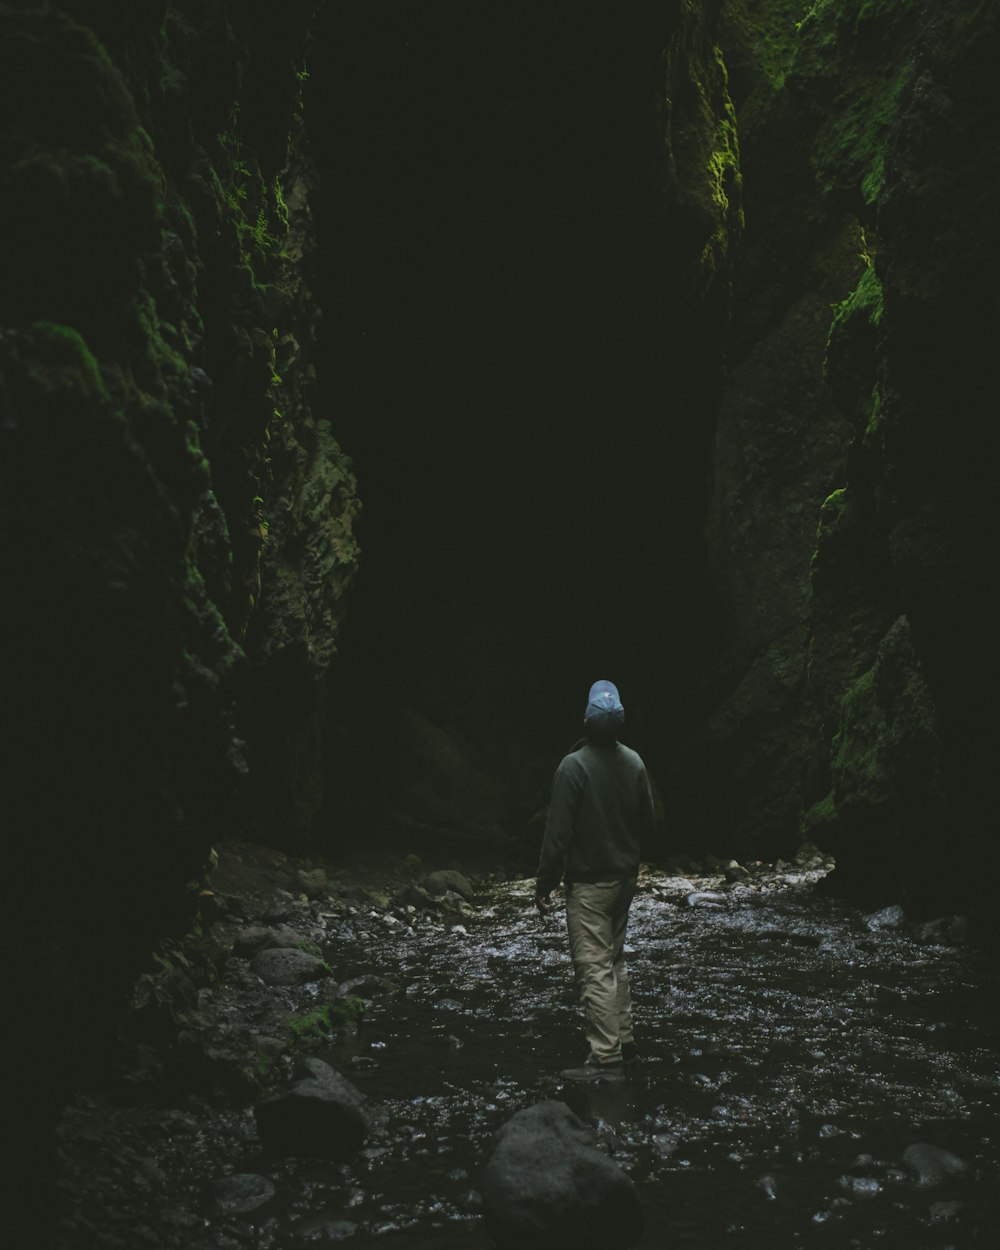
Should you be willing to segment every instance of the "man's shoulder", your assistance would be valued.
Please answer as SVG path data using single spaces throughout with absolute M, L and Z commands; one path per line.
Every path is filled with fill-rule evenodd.
M 573 773 L 585 770 L 585 764 L 582 757 L 584 748 L 578 745 L 565 755 L 560 761 L 557 771 L 565 773 Z
M 617 747 L 622 754 L 622 758 L 628 766 L 637 771 L 645 769 L 644 762 L 638 752 L 620 742 Z

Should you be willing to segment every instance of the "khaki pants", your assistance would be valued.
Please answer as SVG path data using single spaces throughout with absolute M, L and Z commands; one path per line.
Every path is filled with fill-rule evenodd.
M 625 962 L 624 947 L 629 908 L 636 888 L 636 878 L 626 880 L 594 883 L 573 883 L 567 886 L 566 909 L 570 948 L 576 980 L 585 1009 L 591 1063 L 621 1062 L 621 1046 L 633 1041 L 630 986 Z

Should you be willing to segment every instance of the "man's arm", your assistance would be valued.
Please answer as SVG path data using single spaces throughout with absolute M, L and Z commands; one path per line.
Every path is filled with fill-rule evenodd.
M 543 914 L 552 908 L 547 896 L 561 881 L 565 868 L 565 860 L 573 838 L 573 824 L 583 784 L 579 768 L 571 756 L 561 762 L 554 777 L 552 793 L 539 862 L 536 892 L 536 904 Z
M 651 847 L 655 828 L 654 809 L 651 788 L 647 771 L 643 765 L 640 771 L 638 779 L 638 830 L 640 847 Z

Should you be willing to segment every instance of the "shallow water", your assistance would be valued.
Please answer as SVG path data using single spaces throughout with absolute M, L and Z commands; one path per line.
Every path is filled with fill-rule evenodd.
M 346 1165 L 262 1158 L 249 1110 L 184 1115 L 177 1142 L 155 1152 L 170 1198 L 155 1218 L 175 1218 L 191 1246 L 277 1248 L 346 1244 L 477 1250 L 490 1244 L 480 1224 L 477 1188 L 495 1130 L 515 1111 L 544 1098 L 561 1098 L 596 1128 L 600 1139 L 639 1186 L 647 1221 L 641 1247 L 785 1247 L 904 1247 L 922 1250 L 996 1245 L 994 1196 L 1000 1165 L 996 1118 L 1000 1097 L 997 977 L 984 958 L 963 947 L 917 945 L 905 930 L 871 930 L 859 913 L 812 893 L 816 873 L 731 889 L 719 909 L 689 908 L 682 888 L 659 876 L 644 875 L 631 915 L 629 952 L 641 1058 L 625 1085 L 579 1088 L 560 1081 L 558 1069 L 583 1059 L 581 1009 L 575 999 L 561 913 L 540 920 L 529 907 L 532 883 L 497 883 L 461 925 L 429 923 L 411 929 L 375 913 L 327 917 L 340 980 L 372 970 L 392 977 L 404 992 L 373 998 L 358 1037 L 318 1052 L 368 1094 L 377 1124 L 362 1156 Z M 274 1200 L 245 1215 L 206 1210 L 202 1195 L 208 1177 L 234 1171 L 265 1174 L 277 1188 Z M 902 1159 L 908 1145 L 923 1141 L 958 1155 L 966 1169 L 933 1185 L 921 1185 Z M 121 1234 L 128 1245 L 157 1244 L 150 1228 Z
M 657 896 L 649 880 L 633 906 L 628 948 L 643 1058 L 627 1085 L 579 1089 L 558 1080 L 558 1068 L 583 1058 L 580 1009 L 575 999 L 561 915 L 539 920 L 525 907 L 529 884 L 496 887 L 491 904 L 457 930 L 369 939 L 356 955 L 358 971 L 374 963 L 396 970 L 406 989 L 403 999 L 373 1010 L 355 1049 L 379 1064 L 351 1075 L 384 1112 L 386 1139 L 349 1178 L 364 1194 L 354 1211 L 376 1231 L 389 1222 L 429 1231 L 462 1214 L 497 1127 L 516 1110 L 544 1097 L 561 1097 L 598 1130 L 641 1188 L 648 1223 L 644 1247 L 677 1241 L 693 1246 L 787 1244 L 803 1236 L 816 1246 L 860 1244 L 946 1246 L 970 1237 L 998 1175 L 995 1117 L 1000 1098 L 995 981 L 980 960 L 956 948 L 917 946 L 901 931 L 871 931 L 858 913 L 815 897 L 807 880 L 783 889 L 732 891 L 721 910 L 690 909 Z M 941 1186 L 919 1187 L 902 1161 L 904 1148 L 918 1140 L 946 1148 L 968 1162 L 968 1172 Z

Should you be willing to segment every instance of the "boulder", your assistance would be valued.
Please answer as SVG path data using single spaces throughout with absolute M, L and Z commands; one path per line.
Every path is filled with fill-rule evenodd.
M 260 951 L 250 963 L 250 970 L 270 986 L 285 986 L 299 984 L 329 975 L 329 968 L 320 957 L 295 948 L 273 948 Z
M 358 1228 L 356 1224 L 337 1215 L 322 1214 L 304 1219 L 296 1228 L 295 1236 L 297 1241 L 305 1243 L 316 1243 L 324 1250 L 332 1244 L 348 1241 L 356 1235 Z
M 905 915 L 901 906 L 894 904 L 869 915 L 864 918 L 870 931 L 876 931 L 881 929 L 898 928 L 905 923 Z
M 440 870 L 428 874 L 424 877 L 422 884 L 432 898 L 440 897 L 450 891 L 458 895 L 467 902 L 473 902 L 475 895 L 474 889 L 469 881 L 462 873 L 455 870 Z
M 968 940 L 970 927 L 967 916 L 953 915 L 932 919 L 915 925 L 911 932 L 912 939 L 919 944 L 936 944 L 949 945 L 960 944 Z
M 689 907 L 705 909 L 713 909 L 721 907 L 725 901 L 725 895 L 712 891 L 695 891 L 687 895 L 686 900 Z
M 401 994 L 401 989 L 397 982 L 388 977 L 373 973 L 367 973 L 342 982 L 337 986 L 336 995 L 338 999 L 353 996 L 365 998 L 380 996 L 392 997 Z
M 915 1175 L 919 1186 L 932 1187 L 942 1182 L 947 1176 L 960 1174 L 968 1168 L 966 1162 L 947 1150 L 928 1143 L 918 1142 L 907 1147 L 903 1154 L 903 1162 Z
M 303 939 L 291 929 L 281 924 L 275 928 L 259 925 L 252 925 L 241 930 L 237 935 L 234 942 L 233 953 L 236 957 L 251 959 L 262 950 L 281 947 L 290 948 L 294 947 Z
M 521 1250 L 539 1247 L 573 1246 L 575 1250 L 617 1250 L 635 1245 L 642 1233 L 643 1217 L 635 1186 L 620 1166 L 597 1149 L 593 1132 L 562 1102 L 545 1101 L 517 1113 L 497 1132 L 496 1147 L 486 1169 L 482 1195 L 487 1228 L 501 1249 L 516 1246 Z
M 350 1156 L 364 1144 L 369 1131 L 369 1120 L 364 1108 L 365 1096 L 331 1066 L 316 1058 L 305 1058 L 299 1069 L 299 1079 L 291 1089 L 263 1100 L 255 1109 L 258 1132 L 265 1147 L 276 1154 L 341 1159 Z
M 211 1204 L 217 1211 L 229 1214 L 238 1214 L 251 1212 L 262 1206 L 274 1196 L 275 1188 L 268 1178 L 252 1173 L 238 1173 L 213 1180 L 207 1188 L 207 1195 Z
M 329 893 L 329 881 L 326 873 L 321 867 L 310 870 L 300 869 L 295 875 L 295 885 L 297 889 L 311 899 L 321 898 Z

